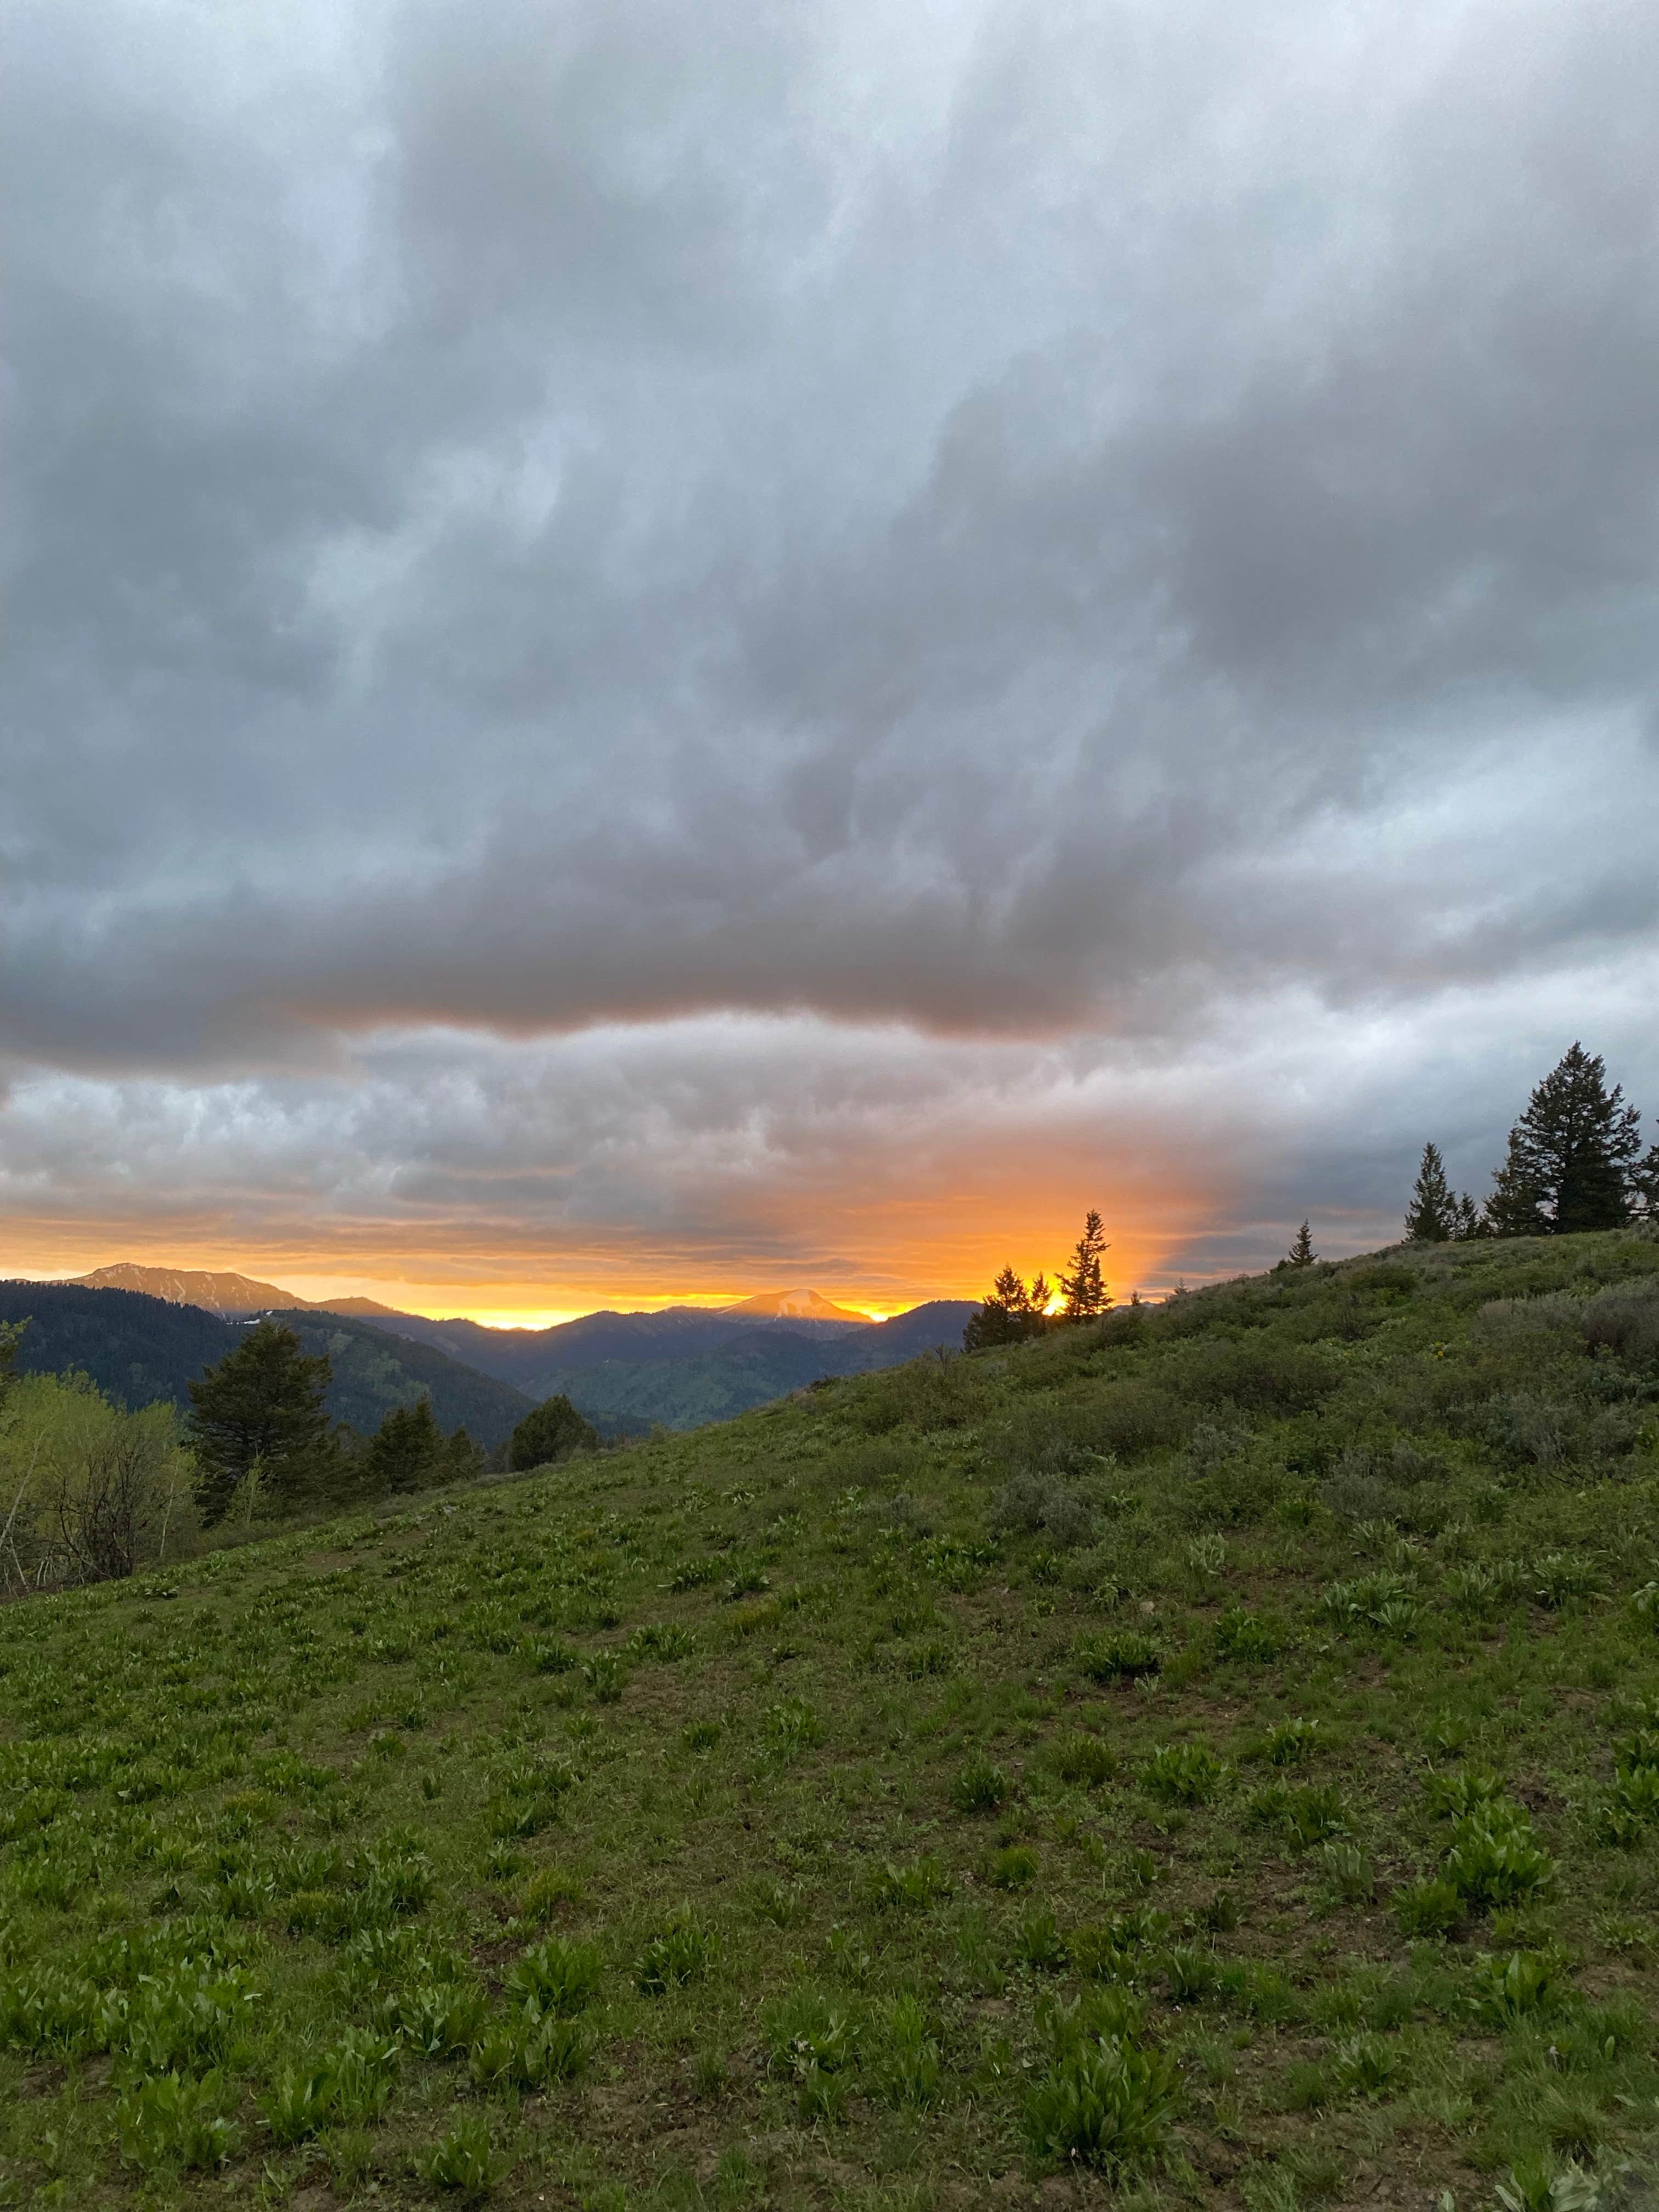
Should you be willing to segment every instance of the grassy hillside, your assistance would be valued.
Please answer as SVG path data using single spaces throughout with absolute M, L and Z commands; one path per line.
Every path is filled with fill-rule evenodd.
M 483 2191 L 510 2205 L 966 2207 L 1130 2198 L 1279 2211 L 1358 2200 L 1554 2212 L 1627 2202 L 1659 2130 L 1652 1990 L 1659 1939 L 1659 1243 L 1593 1237 L 1419 1251 L 1231 1285 L 1006 1352 L 864 1376 L 717 1428 L 205 1559 L 173 1576 L 16 1606 L 0 1617 L 0 2175 L 13 2203 L 416 2203 Z

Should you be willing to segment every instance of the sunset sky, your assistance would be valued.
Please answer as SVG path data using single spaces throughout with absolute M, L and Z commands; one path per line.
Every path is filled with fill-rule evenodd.
M 1654 173 L 1659 12 L 1650 4 L 1189 0 L 639 1 L 15 0 L 0 88 L 6 646 L 0 665 L 0 1275 L 70 1274 L 121 1259 L 236 1268 L 317 1297 L 355 1291 L 429 1311 L 542 1317 L 804 1285 L 871 1310 L 981 1291 L 1003 1261 L 1054 1268 L 1091 1202 L 1105 1213 L 1119 1294 L 1271 1263 L 1305 1214 L 1331 1254 L 1390 1240 L 1425 1137 L 1479 1196 L 1532 1081 L 1581 1036 L 1659 1129 L 1659 239 Z

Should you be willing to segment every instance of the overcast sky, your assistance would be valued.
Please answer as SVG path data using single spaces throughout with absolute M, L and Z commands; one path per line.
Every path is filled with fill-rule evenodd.
M 1331 1252 L 1392 1237 L 1424 1138 L 1480 1193 L 1529 1085 L 1578 1036 L 1658 1110 L 1659 535 L 1659 14 L 1648 1 L 1266 1 L 696 0 L 13 0 L 0 92 L 3 495 L 0 1273 L 66 1272 L 125 1256 L 215 1264 L 451 1309 L 563 1310 L 803 1282 L 883 1308 L 1047 1260 L 1089 1201 L 1107 1213 L 1119 1289 L 1270 1262 L 1305 1212 Z

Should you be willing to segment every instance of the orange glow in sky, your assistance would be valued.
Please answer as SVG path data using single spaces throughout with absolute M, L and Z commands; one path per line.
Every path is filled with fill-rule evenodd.
M 544 1327 L 604 1308 L 633 1311 L 682 1304 L 722 1307 L 763 1291 L 811 1287 L 836 1304 L 882 1318 L 931 1297 L 981 1298 L 1003 1264 L 1055 1279 L 1091 1202 L 1105 1213 L 1110 1243 L 1105 1272 L 1115 1296 L 1157 1295 L 1174 1280 L 1170 1257 L 1205 1224 L 1212 1196 L 1056 1158 L 1049 1173 L 963 1167 L 960 1158 L 924 1181 L 872 1171 L 847 1187 L 792 1194 L 786 1213 L 647 1242 L 637 1230 L 594 1233 L 556 1249 L 544 1232 L 527 1235 L 517 1224 L 429 1223 L 419 1228 L 333 1222 L 312 1233 L 295 1224 L 195 1221 L 173 1226 L 132 1217 L 103 1224 L 11 1224 L 0 1275 L 38 1279 L 76 1275 L 115 1261 L 236 1272 L 317 1302 L 355 1295 L 434 1317 L 465 1316 L 493 1327 Z

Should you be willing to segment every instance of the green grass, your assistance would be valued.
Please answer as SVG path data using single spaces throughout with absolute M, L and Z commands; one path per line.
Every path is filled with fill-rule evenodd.
M 1291 2212 L 1328 2198 L 1580 2207 L 1659 2138 L 1653 1975 L 1659 1955 L 1659 1371 L 1652 1352 L 1659 1243 L 1607 1237 L 1425 1249 L 1231 1285 L 1005 1351 L 840 1382 L 726 1425 L 270 1539 L 0 1613 L 0 2203 L 94 2207 L 229 2202 L 923 2208 L 1036 2202 L 1044 2187 Z

